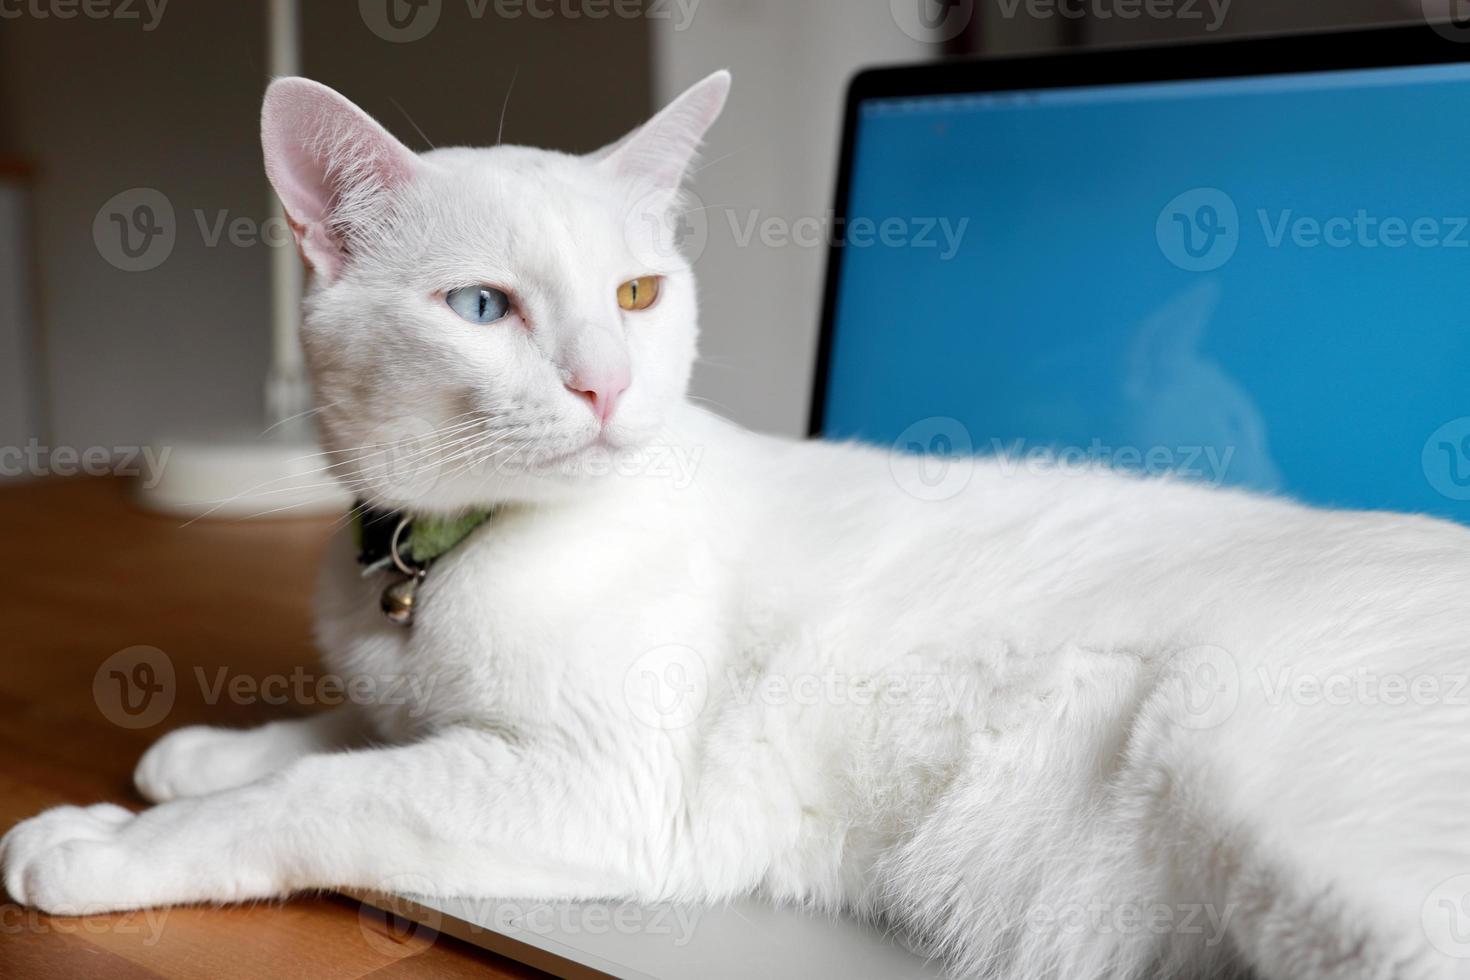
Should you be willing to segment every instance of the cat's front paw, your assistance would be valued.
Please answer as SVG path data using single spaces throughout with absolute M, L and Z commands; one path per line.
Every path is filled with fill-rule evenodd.
M 136 818 L 132 812 L 110 803 L 86 807 L 66 806 L 54 808 L 16 825 L 0 841 L 0 866 L 6 890 L 15 901 L 56 916 L 95 914 L 118 907 L 100 898 L 99 888 L 116 877 L 126 851 L 115 842 L 119 832 Z
M 134 772 L 134 784 L 149 802 L 160 803 L 181 798 L 199 796 L 244 785 L 271 771 L 272 767 L 268 760 L 270 745 L 265 730 L 245 731 L 204 726 L 192 726 L 173 731 L 161 738 L 145 752 Z

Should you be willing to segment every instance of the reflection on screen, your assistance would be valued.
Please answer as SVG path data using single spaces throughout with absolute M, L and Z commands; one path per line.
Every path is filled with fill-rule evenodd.
M 932 419 L 956 419 L 977 453 L 1041 453 L 1287 494 L 1321 504 L 1427 512 L 1470 522 L 1470 126 L 1470 70 L 1460 65 L 1258 78 L 869 101 L 860 110 L 825 412 L 825 436 L 907 444 Z

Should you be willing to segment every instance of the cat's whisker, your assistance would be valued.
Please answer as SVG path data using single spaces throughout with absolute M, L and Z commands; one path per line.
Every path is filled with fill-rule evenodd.
M 690 170 L 691 176 L 695 176 L 716 165 L 726 161 L 744 152 L 745 148 L 741 147 L 730 151 L 720 156 L 704 162 Z
M 389 100 L 399 111 L 404 117 L 415 131 L 431 149 L 438 149 L 435 145 L 412 118 L 404 107 L 394 98 L 390 97 Z
M 512 79 L 508 86 L 506 94 L 504 98 L 498 126 L 496 144 L 498 146 L 502 145 L 505 123 L 507 116 L 509 102 L 519 73 L 519 64 L 513 71 Z
M 260 432 L 260 436 L 266 436 L 280 427 L 295 421 L 310 417 L 336 406 L 337 403 L 327 405 L 317 406 L 277 421 Z
M 367 474 L 354 479 L 331 472 L 335 469 L 356 466 L 376 452 L 386 452 L 388 447 L 379 446 L 364 452 L 357 450 L 330 450 L 293 457 L 290 463 L 309 463 L 340 452 L 361 452 L 355 459 L 330 461 L 313 471 L 285 475 L 262 482 L 229 497 L 214 501 L 201 501 L 212 505 L 207 510 L 183 523 L 181 527 L 186 528 L 217 513 L 222 508 L 253 497 L 327 489 L 339 485 L 350 491 L 367 479 Z M 458 422 L 452 426 L 448 424 L 421 437 L 425 439 L 441 438 L 480 424 L 481 418 L 466 418 L 479 413 L 467 412 L 455 417 Z M 327 482 L 300 483 L 295 481 L 314 480 L 325 473 L 333 478 Z M 368 468 L 370 473 L 383 466 L 394 465 L 391 459 Z

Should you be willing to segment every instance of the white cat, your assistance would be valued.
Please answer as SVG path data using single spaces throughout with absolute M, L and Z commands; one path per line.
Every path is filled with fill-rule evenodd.
M 1025 467 L 1003 460 L 921 461 L 857 446 L 795 443 L 745 433 L 685 400 L 696 335 L 695 283 L 669 232 L 682 181 L 730 86 L 724 72 L 707 78 L 623 142 L 586 157 L 515 147 L 411 152 L 338 94 L 302 78 L 276 81 L 263 111 L 267 166 L 315 275 L 304 331 L 325 437 L 343 480 L 378 507 L 428 516 L 496 504 L 496 513 L 427 572 L 408 628 L 386 620 L 378 600 L 394 571 L 361 572 L 345 533 L 324 564 L 318 631 L 329 669 L 372 685 L 409 676 L 426 698 L 360 697 L 358 706 L 247 732 L 191 728 L 169 734 L 144 756 L 135 780 L 156 807 L 136 815 L 116 806 L 61 807 L 19 824 L 3 840 L 4 885 L 16 899 L 52 913 L 269 897 L 321 886 L 373 887 L 404 875 L 451 895 L 717 901 L 745 894 L 853 911 L 899 930 L 962 976 L 1069 979 L 1209 976 L 1248 969 L 1273 980 L 1470 977 L 1470 691 L 1470 531 L 1423 517 L 1325 512 L 1251 495 L 1082 469 Z M 405 430 L 418 447 L 406 458 L 389 446 Z

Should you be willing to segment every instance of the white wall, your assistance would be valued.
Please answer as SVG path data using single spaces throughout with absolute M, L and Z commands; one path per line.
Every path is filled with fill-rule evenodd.
M 708 241 L 697 263 L 702 299 L 702 359 L 695 376 L 694 393 L 739 422 L 760 430 L 804 435 L 817 338 L 826 247 L 762 244 L 759 233 L 745 246 L 740 241 L 751 222 L 773 219 L 783 228 L 803 218 L 824 218 L 832 205 L 844 91 L 855 69 L 878 63 L 919 60 L 931 56 L 933 48 L 903 33 L 884 0 L 702 0 L 683 31 L 672 21 L 654 22 L 654 88 L 663 102 L 708 72 L 724 67 L 734 71 L 734 87 L 729 107 L 707 143 L 703 166 L 692 187 L 704 206 Z

